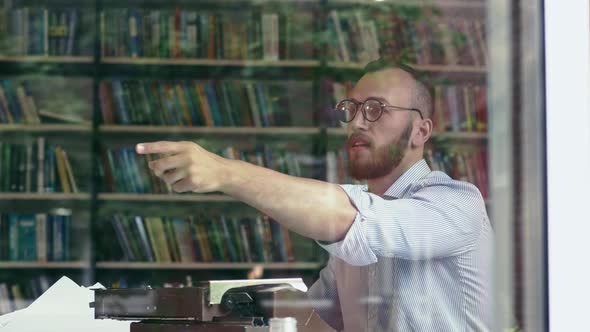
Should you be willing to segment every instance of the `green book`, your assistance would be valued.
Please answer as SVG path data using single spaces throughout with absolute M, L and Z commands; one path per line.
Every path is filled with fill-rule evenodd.
M 216 261 L 228 262 L 228 259 L 225 253 L 224 246 L 222 242 L 221 233 L 217 224 L 217 220 L 214 218 L 209 219 L 210 226 L 209 228 L 211 232 L 209 239 L 210 239 L 211 247 L 213 247 L 215 252 L 214 257 L 216 257 Z
M 173 222 L 170 218 L 162 218 L 164 225 L 166 238 L 168 245 L 169 250 L 171 255 L 172 261 L 176 262 L 180 262 L 181 260 L 180 252 L 174 229 Z
M 134 227 L 134 223 L 131 216 L 122 216 L 121 221 L 123 228 L 129 243 L 130 248 L 136 260 L 141 261 L 147 261 L 147 259 L 143 253 L 140 242 L 140 236 L 138 231 L 136 227 Z
M 169 24 L 168 22 L 170 13 L 165 11 L 161 11 L 159 17 L 159 27 L 160 25 L 159 42 L 160 47 L 159 54 L 160 58 L 167 58 L 170 56 L 169 49 L 169 37 L 168 30 Z
M 229 233 L 231 237 L 230 241 L 232 241 L 234 245 L 237 257 L 237 262 L 246 262 L 246 256 L 243 250 L 243 246 L 242 241 L 240 234 L 240 230 L 238 218 L 232 217 L 228 222 Z
M 2 165 L 2 192 L 6 192 L 10 191 L 10 185 L 11 179 L 10 174 L 11 162 L 11 158 L 12 144 L 4 144 L 2 148 L 3 148 L 2 155 L 2 161 L 1 159 Z
M 14 261 L 18 261 L 19 257 L 19 216 L 11 213 L 8 217 L 8 229 L 9 255 L 9 260 Z

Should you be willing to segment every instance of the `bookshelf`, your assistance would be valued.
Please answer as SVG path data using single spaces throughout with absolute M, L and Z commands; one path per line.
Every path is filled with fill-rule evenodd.
M 6 75 L 41 74 L 51 77 L 84 78 L 89 80 L 90 93 L 75 93 L 87 103 L 79 107 L 91 115 L 84 124 L 43 123 L 37 124 L 0 124 L 0 139 L 23 140 L 41 137 L 77 147 L 81 154 L 73 163 L 79 179 L 88 180 L 86 186 L 79 193 L 0 193 L 0 212 L 47 213 L 63 210 L 79 217 L 82 225 L 76 230 L 89 241 L 82 261 L 60 262 L 0 262 L 0 272 L 15 269 L 36 272 L 71 270 L 89 283 L 100 281 L 103 276 L 116 274 L 137 276 L 143 273 L 176 273 L 176 276 L 190 274 L 196 278 L 207 271 L 220 274 L 230 270 L 232 277 L 244 277 L 245 271 L 261 267 L 267 276 L 280 276 L 284 273 L 303 275 L 306 281 L 313 281 L 327 258 L 312 242 L 300 242 L 295 249 L 306 252 L 305 259 L 286 262 L 165 262 L 117 261 L 123 258 L 114 248 L 105 248 L 105 244 L 115 247 L 119 246 L 114 230 L 106 231 L 113 216 L 122 213 L 129 216 L 183 218 L 205 211 L 213 215 L 242 216 L 256 219 L 256 210 L 225 195 L 112 192 L 103 189 L 105 171 L 98 160 L 105 150 L 127 148 L 140 141 L 167 139 L 205 141 L 215 148 L 234 147 L 240 151 L 250 145 L 264 145 L 273 149 L 273 156 L 284 150 L 297 150 L 312 157 L 300 165 L 311 170 L 307 176 L 327 179 L 326 154 L 341 147 L 347 131 L 322 120 L 322 113 L 332 105 L 337 92 L 322 92 L 323 82 L 328 79 L 338 82 L 358 78 L 363 68 L 361 61 L 336 61 L 330 52 L 330 42 L 336 41 L 336 49 L 340 48 L 339 39 L 327 40 L 331 11 L 368 10 L 406 6 L 415 10 L 436 5 L 445 13 L 454 13 L 481 18 L 485 7 L 482 2 L 460 1 L 423 2 L 395 1 L 291 1 L 285 0 L 263 1 L 202 1 L 179 0 L 172 4 L 159 0 L 121 2 L 108 0 L 85 1 L 93 15 L 87 38 L 92 41 L 90 46 L 73 55 L 0 55 L 0 68 Z M 293 81 L 308 89 L 288 104 L 295 114 L 305 112 L 311 119 L 303 125 L 292 118 L 286 125 L 243 126 L 220 123 L 210 126 L 168 123 L 150 124 L 143 123 L 105 122 L 101 94 L 101 84 L 116 81 L 126 84 L 168 84 L 202 82 L 253 82 L 270 85 Z M 300 34 L 320 37 L 292 41 L 298 45 L 312 45 L 312 49 L 303 51 L 299 57 L 289 57 L 284 54 L 299 54 L 293 45 L 288 51 L 280 39 L 282 35 L 268 37 L 278 39 L 274 49 L 257 49 L 255 55 L 230 50 L 237 56 L 231 59 L 219 56 L 219 49 L 214 49 L 214 57 L 181 56 L 177 57 L 131 56 L 132 48 L 139 47 L 139 40 L 131 41 L 122 30 L 111 31 L 101 25 L 101 15 L 105 10 L 117 14 L 128 7 L 143 15 L 152 15 L 157 12 L 170 14 L 178 10 L 214 12 L 218 15 L 247 8 L 262 14 L 277 15 L 280 29 L 289 29 L 285 12 L 301 11 L 310 15 L 311 21 L 301 25 L 311 29 Z M 486 84 L 486 64 L 446 63 L 415 63 L 415 68 L 449 84 Z M 435 132 L 434 139 L 478 147 L 487 145 L 487 132 L 459 131 Z M 105 45 L 115 45 L 113 35 L 128 43 L 124 49 L 108 50 Z M 124 88 L 124 98 L 137 98 L 131 88 Z M 129 168 L 128 161 L 114 165 L 114 169 Z M 59 6 L 72 7 L 71 1 L 59 0 Z M 112 114 L 117 117 L 118 107 L 114 98 Z M 99 257 L 102 250 L 109 251 L 110 257 Z M 238 26 L 231 33 L 253 26 Z M 304 239 L 293 237 L 294 244 Z M 68 88 L 60 88 L 55 97 Z M 286 87 L 287 94 L 295 91 Z M 355 42 L 354 35 L 347 42 Z M 167 102 L 166 97 L 155 97 Z
M 446 74 L 457 73 L 482 74 L 486 74 L 486 68 L 479 66 L 457 65 L 438 65 L 434 64 L 430 65 L 426 65 L 410 64 L 413 68 L 419 71 L 433 73 L 442 73 Z M 341 62 L 328 62 L 327 67 L 335 69 L 351 69 L 361 71 L 364 67 L 364 65 L 359 63 Z
M 291 67 L 314 68 L 319 67 L 320 62 L 315 60 L 282 60 L 278 61 L 262 60 L 237 60 L 215 59 L 173 59 L 151 58 L 105 57 L 100 61 L 105 64 L 122 64 L 135 66 L 148 65 L 164 65 L 187 66 L 223 66 L 246 67 Z
M 319 263 L 313 262 L 283 263 L 160 263 L 126 262 L 96 262 L 96 269 L 113 269 L 122 270 L 127 269 L 132 270 L 136 269 L 143 270 L 173 269 L 180 270 L 249 270 L 256 267 L 260 267 L 266 270 L 315 270 L 323 266 Z
M 167 134 L 172 133 L 180 135 L 221 135 L 242 136 L 246 135 L 267 136 L 281 136 L 286 137 L 298 135 L 306 136 L 311 135 L 316 135 L 320 132 L 320 128 L 292 127 L 203 127 L 169 126 L 137 126 L 115 125 L 103 125 L 98 128 L 100 132 L 106 134 L 117 134 L 121 133 L 146 135 L 155 134 Z
M 77 193 L 73 194 L 59 193 L 0 193 L 0 210 L 7 212 L 33 213 L 41 211 L 49 211 L 57 209 L 77 210 L 81 211 L 86 210 L 90 207 L 91 201 L 91 194 L 87 193 Z
M 84 63 L 89 64 L 93 62 L 94 58 L 90 56 L 52 56 L 39 55 L 35 56 L 0 56 L 0 62 L 11 63 L 15 64 L 26 63 Z
M 483 141 L 487 140 L 487 133 L 481 132 L 435 132 L 433 135 L 433 139 L 447 139 L 463 141 L 471 142 L 474 141 Z M 327 135 L 334 139 L 341 139 L 347 135 L 346 128 L 327 128 Z
M 73 269 L 86 269 L 90 268 L 89 262 L 79 261 L 74 261 L 72 262 L 0 262 L 0 268 L 5 269 L 56 269 L 60 270 Z

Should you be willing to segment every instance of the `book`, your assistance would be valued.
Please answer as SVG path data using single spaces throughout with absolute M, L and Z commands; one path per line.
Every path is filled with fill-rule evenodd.
M 288 231 L 274 221 L 265 216 L 238 218 L 223 215 L 208 216 L 204 215 L 180 217 L 137 216 L 131 217 L 119 214 L 111 217 L 111 225 L 121 248 L 121 256 L 108 258 L 117 261 L 128 261 L 183 262 L 286 262 L 295 260 L 291 242 Z M 130 230 L 125 226 L 125 220 L 130 222 L 133 218 L 136 222 L 145 220 L 147 231 L 150 238 L 149 242 L 141 239 L 141 232 Z M 151 260 L 148 256 L 138 255 L 133 247 L 135 243 L 146 248 L 155 253 L 155 260 Z
M 37 261 L 41 262 L 50 261 L 63 261 L 70 260 L 70 252 L 69 248 L 70 238 L 70 223 L 71 216 L 39 213 L 37 214 L 13 214 L 0 214 L 0 260 L 23 261 Z
M 367 6 L 367 8 L 335 9 L 330 10 L 326 22 L 326 29 L 329 61 L 366 63 L 377 58 L 382 54 L 401 62 L 423 65 L 437 64 L 452 65 L 458 64 L 467 65 L 485 65 L 486 43 L 482 20 L 469 17 L 443 17 L 424 11 L 420 15 L 408 8 L 396 7 L 391 10 L 380 10 Z
M 86 46 L 82 46 L 84 40 L 90 39 L 88 25 L 91 21 L 92 13 L 90 9 L 65 8 L 55 8 L 43 6 L 31 6 L 23 7 L 18 6 L 2 9 L 2 15 L 5 34 L 0 32 L 0 43 L 7 46 L 6 55 L 48 55 L 55 56 L 88 55 L 90 50 Z
M 256 9 L 240 11 L 219 9 L 214 12 L 206 10 L 196 11 L 176 6 L 173 10 L 147 9 L 130 8 L 126 9 L 105 9 L 99 13 L 100 19 L 101 51 L 104 56 L 139 58 L 146 57 L 159 58 L 192 58 L 244 60 L 249 59 L 263 59 L 276 62 L 281 59 L 308 59 L 312 57 L 314 45 L 313 32 L 313 11 L 299 9 L 296 13 L 279 10 L 266 10 L 262 12 Z

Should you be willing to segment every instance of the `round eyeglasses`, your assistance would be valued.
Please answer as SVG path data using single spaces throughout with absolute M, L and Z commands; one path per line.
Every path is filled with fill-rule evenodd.
M 347 123 L 352 121 L 355 117 L 360 106 L 361 111 L 365 119 L 370 122 L 374 122 L 378 120 L 386 109 L 401 111 L 414 111 L 419 113 L 421 119 L 424 119 L 421 110 L 414 108 L 407 108 L 389 105 L 376 98 L 367 98 L 364 102 L 360 102 L 353 99 L 346 99 L 339 102 L 336 106 L 335 110 L 339 121 Z

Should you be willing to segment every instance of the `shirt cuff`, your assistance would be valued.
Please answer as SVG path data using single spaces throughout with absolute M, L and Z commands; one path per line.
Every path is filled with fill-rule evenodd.
M 354 220 L 343 240 L 331 243 L 320 241 L 316 242 L 332 255 L 340 259 L 353 266 L 362 266 L 372 264 L 377 262 L 377 257 L 370 247 L 365 234 L 366 220 L 359 211 L 362 207 L 362 198 L 355 194 L 356 189 L 360 190 L 360 186 L 347 186 L 343 185 L 342 187 L 349 197 L 357 212 Z

